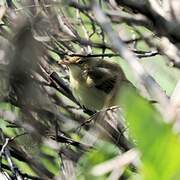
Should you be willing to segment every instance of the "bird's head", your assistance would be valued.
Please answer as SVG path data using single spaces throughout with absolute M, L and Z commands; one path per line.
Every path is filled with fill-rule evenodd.
M 64 64 L 68 66 L 68 67 L 75 66 L 80 66 L 78 67 L 83 68 L 87 66 L 91 67 L 96 66 L 97 66 L 98 62 L 99 64 L 99 59 L 95 58 L 85 57 L 75 56 L 71 57 L 67 56 L 60 62 L 60 64 Z
M 68 66 L 69 70 L 70 70 L 74 77 L 78 77 L 79 76 L 85 71 L 97 66 L 97 65 L 100 61 L 99 60 L 95 58 L 81 57 L 77 56 L 71 57 L 68 56 L 64 58 L 60 63 L 60 64 L 64 64 L 64 65 Z

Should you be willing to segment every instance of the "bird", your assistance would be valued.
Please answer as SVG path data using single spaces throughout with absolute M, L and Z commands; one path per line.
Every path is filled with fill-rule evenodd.
M 101 110 L 102 108 L 106 108 L 115 105 L 116 96 L 121 87 L 125 84 L 130 84 L 126 77 L 121 67 L 117 63 L 99 58 L 74 56 L 72 57 L 67 56 L 59 64 L 65 64 L 69 69 L 69 74 L 70 88 L 74 96 L 81 106 L 87 109 L 95 112 Z
M 131 87 L 131 83 L 126 77 L 122 69 L 119 64 L 111 61 L 95 57 L 88 57 L 75 56 L 71 57 L 66 55 L 59 63 L 67 66 L 69 70 L 69 84 L 73 95 L 82 107 L 84 112 L 90 111 L 92 116 L 91 116 L 90 120 L 95 120 L 100 126 L 98 131 L 100 138 L 106 139 L 106 138 L 115 143 L 118 147 L 124 151 L 131 149 L 133 146 L 132 144 L 123 133 L 125 129 L 123 114 L 119 108 L 120 106 L 118 97 L 119 93 L 122 87 L 127 85 Z M 116 109 L 114 112 L 114 106 Z M 89 122 L 88 120 L 84 123 Z

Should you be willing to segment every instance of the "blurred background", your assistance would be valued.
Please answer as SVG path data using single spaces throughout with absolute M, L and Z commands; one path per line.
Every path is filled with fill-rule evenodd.
M 180 127 L 179 121 L 180 115 L 180 80 L 180 55 L 179 51 L 180 33 L 179 29 L 180 23 L 179 17 L 180 9 L 180 2 L 176 0 L 150 0 L 138 1 L 128 0 L 124 1 L 116 0 L 66 0 L 0 0 L 0 7 L 0 179 L 15 179 L 19 180 L 28 179 L 44 180 L 49 179 L 78 179 L 82 180 L 95 179 L 102 179 L 114 180 L 118 179 L 173 180 L 180 179 L 180 159 L 179 155 L 180 149 L 179 133 Z M 111 107 L 95 112 L 84 108 L 73 95 L 69 83 L 69 71 L 67 67 L 59 63 L 67 56 L 72 57 L 78 56 L 83 57 L 91 57 L 114 62 L 121 66 L 128 80 L 134 85 L 137 89 L 125 88 L 119 93 L 117 99 L 119 107 Z

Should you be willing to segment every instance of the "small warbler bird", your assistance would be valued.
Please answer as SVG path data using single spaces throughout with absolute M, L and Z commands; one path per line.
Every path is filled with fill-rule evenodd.
M 129 82 L 126 78 L 122 70 L 118 64 L 104 60 L 96 58 L 88 57 L 80 57 L 74 56 L 76 57 L 67 57 L 60 63 L 67 65 L 69 69 L 70 87 L 74 96 L 81 105 L 82 106 L 89 110 L 94 111 L 100 110 L 104 107 L 109 107 L 116 104 L 114 104 L 115 96 L 117 93 L 120 87 L 125 83 Z
M 59 63 L 67 65 L 69 69 L 70 87 L 74 96 L 80 104 L 85 110 L 89 110 L 93 112 L 99 112 L 97 111 L 103 112 L 102 114 L 97 113 L 95 118 L 98 123 L 101 128 L 98 128 L 98 136 L 102 138 L 107 138 L 116 144 L 120 148 L 124 150 L 128 150 L 132 148 L 131 144 L 126 138 L 123 134 L 124 126 L 122 113 L 117 109 L 114 111 L 109 111 L 107 117 L 106 111 L 100 111 L 103 108 L 107 108 L 116 105 L 120 105 L 116 98 L 119 92 L 121 92 L 121 87 L 125 85 L 130 86 L 132 85 L 126 78 L 122 70 L 118 64 L 105 60 L 96 58 L 88 57 L 81 57 L 75 56 L 77 57 L 66 57 Z M 97 116 L 99 120 L 103 118 L 103 122 L 97 120 Z

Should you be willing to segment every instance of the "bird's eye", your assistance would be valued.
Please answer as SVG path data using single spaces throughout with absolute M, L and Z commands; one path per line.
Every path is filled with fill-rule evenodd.
M 81 60 L 77 63 L 79 64 L 83 64 L 83 61 Z

